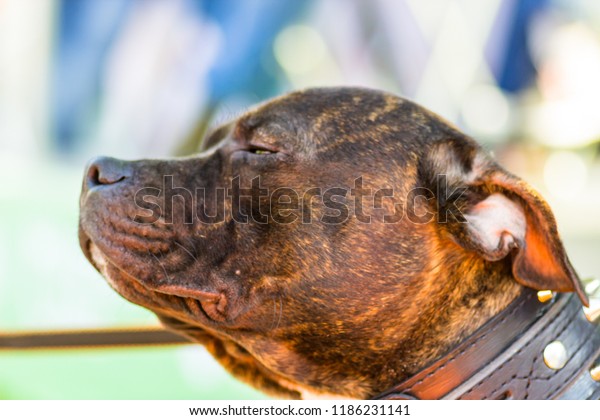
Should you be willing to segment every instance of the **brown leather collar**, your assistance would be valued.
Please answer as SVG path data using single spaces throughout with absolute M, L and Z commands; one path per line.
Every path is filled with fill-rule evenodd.
M 489 321 L 465 341 L 430 366 L 398 385 L 379 395 L 374 399 L 600 399 L 600 381 L 594 381 L 589 370 L 600 363 L 600 325 L 594 325 L 585 318 L 579 300 L 571 295 L 560 294 L 546 303 L 540 302 L 535 291 L 528 289 L 507 308 Z M 555 341 L 560 341 L 566 350 L 567 362 L 561 369 L 551 369 L 545 363 L 543 354 L 546 346 Z

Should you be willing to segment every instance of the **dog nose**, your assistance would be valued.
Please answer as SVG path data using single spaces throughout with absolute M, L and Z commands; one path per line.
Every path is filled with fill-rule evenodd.
M 131 176 L 131 169 L 128 163 L 117 159 L 102 156 L 93 159 L 88 165 L 86 170 L 85 187 L 89 189 L 96 186 L 116 184 Z

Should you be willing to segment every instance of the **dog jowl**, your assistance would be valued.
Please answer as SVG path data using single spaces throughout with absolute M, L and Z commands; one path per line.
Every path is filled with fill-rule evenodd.
M 124 161 L 108 158 L 95 159 L 87 168 L 81 197 L 80 242 L 85 255 L 118 293 L 132 302 L 154 311 L 166 326 L 202 344 L 235 376 L 273 395 L 296 398 L 315 393 L 366 399 L 421 370 L 510 304 L 524 287 L 577 293 L 585 303 L 586 297 L 559 239 L 555 222 L 547 203 L 525 183 L 490 160 L 477 143 L 434 114 L 405 99 L 374 90 L 353 88 L 305 89 L 264 103 L 204 138 L 201 153 L 184 159 Z

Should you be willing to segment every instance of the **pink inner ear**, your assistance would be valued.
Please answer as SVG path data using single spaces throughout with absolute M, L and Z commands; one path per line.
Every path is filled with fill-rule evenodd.
M 494 193 L 471 208 L 465 216 L 467 223 L 467 230 L 471 240 L 483 253 L 484 258 L 494 261 L 505 257 L 515 245 L 522 247 L 524 243 L 526 230 L 526 218 L 522 206 L 518 203 L 511 200 L 502 194 Z

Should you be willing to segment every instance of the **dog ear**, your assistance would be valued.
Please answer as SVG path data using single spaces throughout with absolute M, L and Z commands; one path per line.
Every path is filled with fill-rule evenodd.
M 580 281 L 568 258 L 558 233 L 555 219 L 549 206 L 542 197 L 525 182 L 509 173 L 487 157 L 478 145 L 468 138 L 441 142 L 432 148 L 427 158 L 425 168 L 430 185 L 434 177 L 446 176 L 447 190 L 439 188 L 440 182 L 436 180 L 438 212 L 447 212 L 451 203 L 456 211 L 447 220 L 445 228 L 454 241 L 466 249 L 476 252 L 486 260 L 495 261 L 506 258 L 512 258 L 512 270 L 515 280 L 525 286 L 539 290 L 551 290 L 561 292 L 576 292 L 584 305 L 588 306 L 588 298 Z M 455 191 L 448 196 L 447 191 L 451 188 Z

